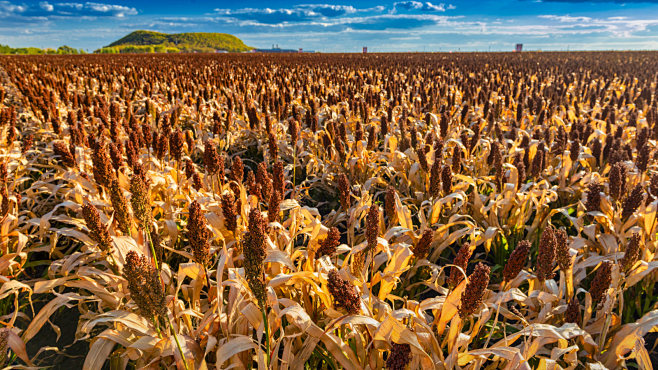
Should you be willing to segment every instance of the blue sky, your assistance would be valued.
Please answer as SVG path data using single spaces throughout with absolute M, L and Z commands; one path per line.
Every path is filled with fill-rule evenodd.
M 165 0 L 155 1 L 97 0 L 93 2 L 81 2 L 77 0 L 45 1 L 0 0 L 0 44 L 20 46 L 55 47 L 65 44 L 78 48 L 93 50 L 109 43 L 134 30 L 143 29 L 165 32 L 222 32 L 234 34 L 251 46 L 269 49 L 274 43 L 283 48 L 301 48 L 327 52 L 360 51 L 362 46 L 368 46 L 370 51 L 438 51 L 511 50 L 518 41 L 528 50 L 658 49 L 658 0 L 485 0 L 481 1 L 449 0 L 445 2 L 409 1 L 295 1 L 180 1 Z

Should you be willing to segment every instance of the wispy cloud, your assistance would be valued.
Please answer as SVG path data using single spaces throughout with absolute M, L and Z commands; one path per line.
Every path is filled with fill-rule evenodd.
M 395 2 L 393 7 L 393 11 L 408 10 L 414 10 L 426 12 L 445 12 L 447 7 L 443 3 L 436 5 L 430 2 L 408 1 L 403 1 L 401 2 Z M 455 9 L 455 5 L 448 5 L 449 9 Z
M 57 18 L 82 17 L 123 17 L 131 15 L 135 15 L 138 13 L 137 8 L 120 5 L 92 2 L 77 3 L 73 2 L 51 3 L 47 1 L 43 1 L 36 4 L 17 4 L 7 1 L 0 1 L 0 18 L 10 18 L 14 17 L 27 18 L 27 20 Z

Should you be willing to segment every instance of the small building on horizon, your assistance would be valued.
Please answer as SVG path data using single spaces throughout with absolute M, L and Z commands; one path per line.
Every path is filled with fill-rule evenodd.
M 516 52 L 522 52 L 523 46 L 523 44 L 521 43 L 517 43 L 515 49 Z

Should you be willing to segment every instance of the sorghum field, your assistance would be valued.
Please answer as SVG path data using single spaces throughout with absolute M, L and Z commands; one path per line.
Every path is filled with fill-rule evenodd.
M 658 203 L 658 52 L 592 52 L 588 53 L 184 55 L 0 57 L 1 190 L 0 263 L 1 366 L 26 367 L 64 366 L 74 356 L 85 369 L 163 368 L 354 369 L 578 369 L 651 368 L 658 352 L 658 237 L 656 226 Z

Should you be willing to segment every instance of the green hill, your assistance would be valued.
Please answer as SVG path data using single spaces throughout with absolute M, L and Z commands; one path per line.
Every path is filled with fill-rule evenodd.
M 244 44 L 243 41 L 233 35 L 220 33 L 189 33 L 169 34 L 151 31 L 141 31 L 135 31 L 116 41 L 96 51 L 100 53 L 113 53 L 166 52 L 214 52 L 219 50 L 231 52 L 241 52 L 251 50 L 252 48 Z

